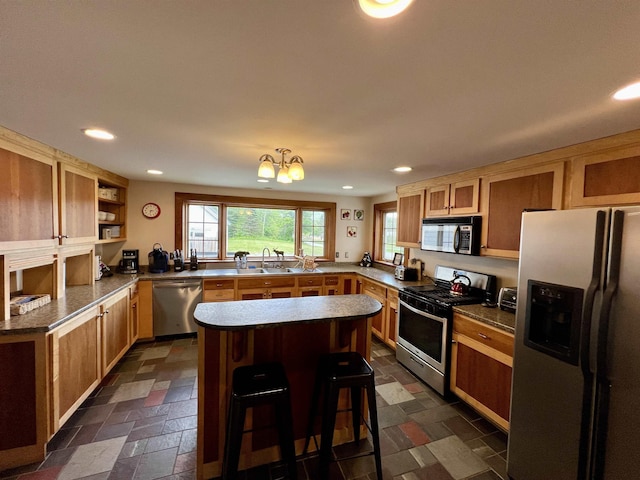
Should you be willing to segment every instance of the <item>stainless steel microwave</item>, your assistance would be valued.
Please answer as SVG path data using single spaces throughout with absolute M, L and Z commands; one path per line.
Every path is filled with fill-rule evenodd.
M 421 250 L 472 255 L 480 255 L 481 216 L 466 216 L 462 217 L 426 218 L 422 220 L 422 229 Z

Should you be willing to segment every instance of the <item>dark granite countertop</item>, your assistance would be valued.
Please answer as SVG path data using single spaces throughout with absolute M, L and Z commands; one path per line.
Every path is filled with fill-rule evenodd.
M 194 314 L 195 322 L 204 327 L 222 330 L 240 330 L 258 328 L 278 327 L 286 325 L 339 320 L 347 320 L 373 316 L 382 310 L 381 303 L 364 294 L 351 295 L 322 296 L 312 297 L 299 297 L 238 302 L 238 301 L 204 303 L 197 304 Z
M 478 304 L 479 305 L 466 305 L 454 307 L 454 312 L 457 312 L 484 323 L 503 330 L 509 333 L 513 334 L 515 329 L 515 314 L 510 312 L 504 311 L 499 308 L 488 308 Z
M 48 304 L 23 315 L 13 316 L 7 321 L 0 321 L 0 335 L 7 335 L 26 334 L 50 331 L 91 307 L 100 303 L 110 296 L 122 289 L 128 287 L 136 281 L 216 278 L 220 277 L 233 278 L 258 277 L 270 275 L 331 274 L 358 274 L 375 281 L 382 283 L 391 288 L 400 289 L 406 286 L 430 283 L 429 280 L 417 281 L 400 281 L 394 278 L 393 273 L 375 267 L 361 267 L 357 265 L 347 263 L 341 264 L 337 263 L 321 267 L 313 271 L 307 272 L 297 268 L 289 272 L 283 271 L 271 273 L 244 273 L 240 274 L 234 269 L 212 269 L 186 270 L 182 272 L 146 273 L 135 275 L 115 273 L 112 277 L 105 277 L 91 285 L 66 287 L 65 294 L 62 298 L 54 299 Z
M 115 274 L 111 277 L 103 278 L 92 285 L 74 286 L 66 287 L 64 297 L 57 299 L 53 299 L 50 303 L 22 315 L 12 316 L 6 321 L 0 321 L 0 335 L 15 334 L 26 334 L 50 331 L 77 315 L 100 303 L 113 294 L 131 285 L 137 281 L 136 276 Z

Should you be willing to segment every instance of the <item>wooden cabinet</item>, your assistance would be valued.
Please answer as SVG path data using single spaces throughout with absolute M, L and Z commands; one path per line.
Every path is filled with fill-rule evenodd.
M 361 279 L 361 288 L 360 292 L 369 296 L 379 301 L 382 305 L 382 310 L 372 318 L 372 333 L 381 340 L 384 341 L 387 325 L 387 321 L 386 317 L 387 313 L 386 307 L 387 305 L 387 288 L 383 285 L 367 279 Z
M 571 207 L 636 204 L 640 203 L 640 147 L 635 146 L 576 157 L 572 160 Z
M 322 296 L 324 293 L 324 280 L 323 276 L 307 275 L 302 275 L 297 277 L 297 296 L 303 297 L 308 296 Z
M 292 297 L 296 286 L 296 280 L 294 276 L 283 276 L 270 277 L 261 276 L 258 278 L 247 278 L 238 280 L 238 289 L 236 295 L 236 300 L 270 299 L 268 298 L 287 298 Z
M 235 281 L 232 279 L 205 279 L 203 282 L 203 302 L 233 301 L 235 298 Z
M 383 340 L 386 344 L 395 350 L 396 347 L 397 333 L 398 298 L 398 290 L 391 288 L 387 288 L 387 311 L 386 313 L 387 323 Z
M 102 379 L 100 329 L 100 311 L 97 306 L 89 309 L 56 329 L 48 336 L 50 352 L 49 358 L 51 402 L 51 434 L 55 433 L 99 384 Z
M 138 284 L 137 282 L 134 286 L 129 289 L 129 318 L 130 344 L 132 345 L 136 342 L 139 337 L 139 305 Z
M 519 254 L 521 217 L 524 210 L 529 209 L 562 209 L 564 169 L 564 162 L 557 162 L 552 164 L 545 165 L 489 176 L 483 179 L 483 208 L 482 247 L 481 254 L 511 258 L 518 258 Z
M 0 335 L 0 342 L 0 414 L 0 471 L 44 460 L 46 443 L 50 435 L 48 424 L 47 371 L 48 372 L 45 337 L 41 333 L 32 335 Z
M 11 145 L 15 150 L 24 151 L 23 155 L 0 147 L 0 163 L 3 167 L 3 172 L 0 178 L 0 251 L 5 251 L 38 247 L 53 247 L 58 244 L 57 205 L 57 172 L 54 161 L 44 155 Z M 4 145 L 0 135 L 0 145 Z
M 97 241 L 97 176 L 79 168 L 63 163 L 59 163 L 59 172 L 60 224 L 59 231 L 62 245 L 93 242 Z
M 138 306 L 139 328 L 139 339 L 146 339 L 153 338 L 153 298 L 152 281 L 138 281 L 138 290 L 139 302 Z
M 324 276 L 324 288 L 323 295 L 343 295 L 342 280 L 341 276 L 337 275 L 333 275 L 331 276 Z
M 398 189 L 397 210 L 398 219 L 397 232 L 397 238 L 396 243 L 398 246 L 418 248 L 420 246 L 421 232 L 421 224 L 424 213 L 424 189 L 415 191 L 402 192 Z
M 454 312 L 453 325 L 453 340 L 451 360 L 451 376 L 450 383 L 451 391 L 484 416 L 505 431 L 509 430 L 509 418 L 513 346 L 513 335 L 460 314 Z
M 129 334 L 129 304 L 128 291 L 124 290 L 114 295 L 104 303 L 100 305 L 101 333 L 102 345 L 102 370 L 105 374 L 110 371 L 117 362 L 126 352 L 131 344 Z
M 443 185 L 432 186 L 427 189 L 425 213 L 425 216 L 452 215 L 460 215 L 477 213 L 479 210 L 479 195 L 480 179 L 476 178 Z

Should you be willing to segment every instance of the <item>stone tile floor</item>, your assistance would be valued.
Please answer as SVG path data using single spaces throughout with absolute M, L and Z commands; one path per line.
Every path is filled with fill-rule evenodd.
M 195 479 L 197 391 L 197 340 L 193 337 L 164 339 L 135 345 L 50 442 L 44 462 L 0 473 L 0 480 L 112 480 Z M 376 372 L 378 407 L 384 480 L 450 480 L 454 479 L 487 480 L 506 479 L 506 436 L 466 406 L 454 399 L 447 401 L 415 378 L 396 362 L 394 353 L 381 343 L 374 341 L 371 362 Z M 332 464 L 332 479 L 375 479 L 373 456 L 368 456 Z M 245 480 L 281 478 L 283 466 L 271 465 L 241 473 L 238 478 Z M 317 456 L 298 460 L 298 479 L 314 480 L 317 470 Z M 354 444 L 335 448 L 338 455 L 353 453 Z M 371 445 L 364 440 L 359 449 L 366 450 Z

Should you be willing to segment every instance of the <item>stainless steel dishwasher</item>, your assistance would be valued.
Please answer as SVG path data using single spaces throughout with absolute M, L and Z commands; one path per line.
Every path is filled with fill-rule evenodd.
M 170 335 L 197 332 L 197 326 L 194 321 L 193 316 L 196 305 L 202 301 L 202 284 L 200 280 L 159 280 L 153 282 L 153 314 L 154 336 Z

